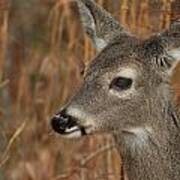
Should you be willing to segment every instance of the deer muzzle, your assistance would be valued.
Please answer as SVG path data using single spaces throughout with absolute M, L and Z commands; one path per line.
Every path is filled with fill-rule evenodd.
M 78 124 L 77 119 L 76 119 L 73 117 L 67 114 L 66 113 L 64 109 L 63 111 L 62 111 L 54 116 L 51 120 L 51 125 L 54 131 L 62 135 L 68 136 L 69 135 L 74 137 L 77 136 L 77 137 L 81 136 L 86 135 L 86 131 L 85 127 L 82 126 Z

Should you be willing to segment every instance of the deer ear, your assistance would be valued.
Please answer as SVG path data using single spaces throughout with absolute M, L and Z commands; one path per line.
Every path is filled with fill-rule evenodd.
M 180 61 L 180 20 L 176 20 L 178 21 L 174 21 L 170 26 L 169 29 L 165 30 L 165 31 L 154 36 L 145 42 L 144 46 L 145 52 L 151 60 L 152 62 L 153 60 L 152 64 L 155 64 L 159 68 L 164 71 L 170 73 L 173 71 L 176 66 Z
M 180 59 L 180 46 L 179 48 L 175 48 L 167 51 L 168 56 L 172 57 L 174 60 L 174 61 L 178 61 L 179 63 Z
M 180 62 L 180 48 L 176 48 L 178 49 L 173 49 L 168 51 L 167 54 L 176 60 L 179 60 Z
M 177 48 L 167 51 L 168 56 L 169 56 L 172 62 L 171 61 L 171 66 L 168 72 L 171 73 L 172 73 L 174 69 L 175 69 L 177 65 L 180 61 L 180 48 Z
M 107 46 L 108 43 L 117 36 L 117 34 L 121 33 L 126 33 L 125 29 L 120 25 L 118 21 L 117 21 L 106 11 L 92 0 L 76 0 L 79 10 L 82 23 L 83 26 L 87 34 L 88 34 L 92 41 L 96 49 L 100 51 L 102 49 Z
M 170 71 L 171 73 L 180 61 L 180 19 L 177 20 L 171 23 L 170 28 L 162 34 L 162 38 L 166 39 L 165 40 L 165 42 L 166 46 L 165 49 L 168 55 L 172 61 L 172 65 L 170 69 Z

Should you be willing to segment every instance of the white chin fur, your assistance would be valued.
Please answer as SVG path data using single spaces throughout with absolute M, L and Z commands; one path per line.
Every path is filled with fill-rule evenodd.
M 63 135 L 62 136 L 66 138 L 78 138 L 82 136 L 81 130 L 77 130 L 75 131 L 74 131 L 70 133 Z
M 75 127 L 67 128 L 65 131 L 65 133 L 70 134 L 68 133 L 72 133 L 76 131 L 79 131 L 79 127 L 77 126 L 73 126 Z
M 75 126 L 71 128 L 67 128 L 65 131 L 65 135 L 63 135 L 64 137 L 71 138 L 77 138 L 82 136 L 81 129 L 77 126 Z
M 67 129 L 66 130 L 64 135 L 61 135 L 65 138 L 78 138 L 83 136 L 85 134 L 82 134 L 82 130 L 77 126 Z M 91 134 L 92 130 L 92 128 L 90 127 L 88 127 L 84 129 L 86 135 L 87 135 Z

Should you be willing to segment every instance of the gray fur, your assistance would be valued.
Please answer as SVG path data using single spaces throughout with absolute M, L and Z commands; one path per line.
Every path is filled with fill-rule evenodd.
M 173 96 L 174 93 L 170 85 L 170 79 L 172 74 L 172 70 L 180 59 L 180 21 L 174 22 L 169 29 L 146 40 L 142 41 L 131 35 L 120 25 L 104 10 L 97 5 L 91 0 L 77 0 L 84 25 L 93 42 L 96 42 L 96 38 L 103 39 L 107 44 L 91 63 L 85 75 L 84 83 L 78 93 L 67 106 L 67 111 L 70 115 L 75 117 L 80 125 L 85 126 L 90 122 L 93 125 L 91 133 L 100 132 L 108 132 L 113 134 L 117 143 L 119 152 L 122 156 L 124 163 L 124 167 L 129 180 L 180 180 L 180 113 L 174 101 Z M 109 84 L 123 68 L 131 68 L 137 73 L 133 80 L 133 87 L 134 89 L 126 99 L 120 97 L 122 92 L 116 92 L 119 96 L 110 93 Z M 77 109 L 85 115 L 73 113 L 72 109 Z M 90 27 L 93 22 L 96 28 Z

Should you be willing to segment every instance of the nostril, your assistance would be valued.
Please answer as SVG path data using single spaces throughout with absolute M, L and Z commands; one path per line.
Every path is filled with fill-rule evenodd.
M 76 120 L 72 117 L 68 115 L 63 111 L 62 112 L 54 116 L 51 120 L 51 125 L 54 131 L 58 133 L 63 134 L 69 129 L 73 128 L 73 127 L 77 126 L 77 124 Z
M 66 112 L 62 111 L 60 113 L 55 115 L 51 120 L 51 125 L 54 131 L 60 134 L 65 135 L 72 135 L 72 134 L 76 136 L 76 137 L 78 136 L 82 136 L 87 134 L 86 131 L 86 127 L 81 126 L 76 118 L 69 115 Z
M 66 116 L 57 115 L 51 119 L 51 125 L 54 130 L 59 133 L 64 133 L 66 128 L 67 128 L 67 127 L 69 123 L 69 118 L 70 117 Z

